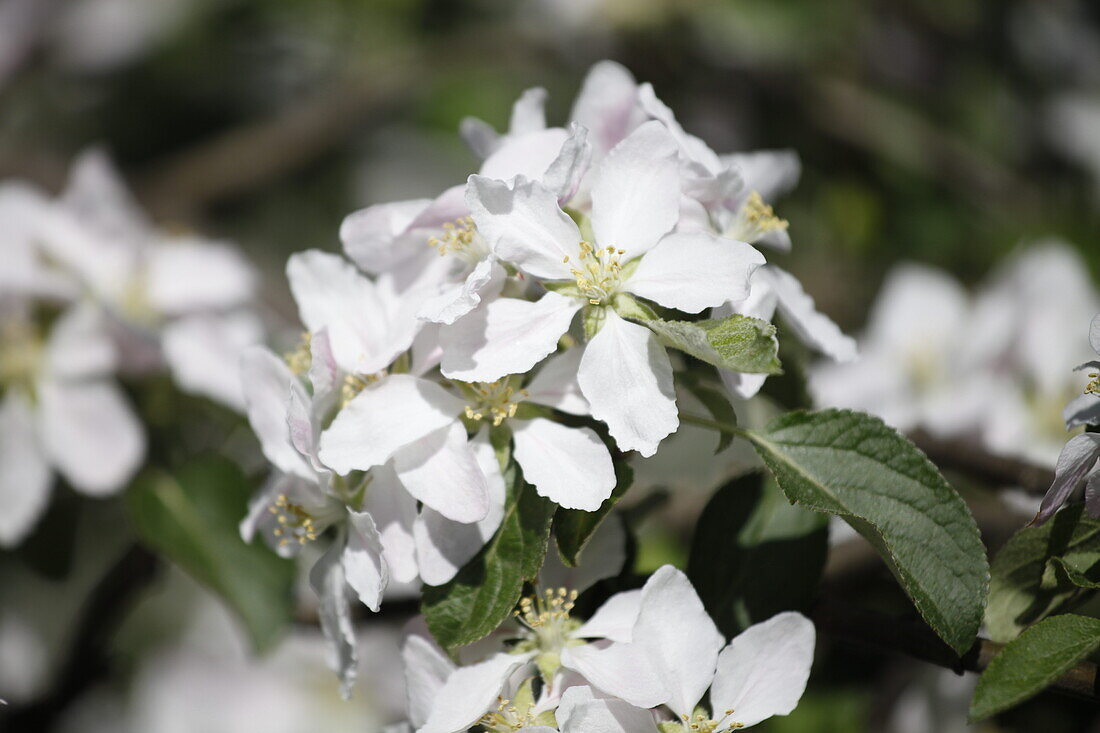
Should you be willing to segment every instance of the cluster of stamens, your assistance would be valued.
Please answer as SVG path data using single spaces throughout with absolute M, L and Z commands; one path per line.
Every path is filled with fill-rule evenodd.
M 571 619 L 570 614 L 574 607 L 579 592 L 565 588 L 547 589 L 540 595 L 529 596 L 521 599 L 519 608 L 513 614 L 517 621 L 531 633 L 532 639 L 543 652 L 559 651 L 569 643 L 570 633 L 580 624 L 575 620 Z
M 32 381 L 38 369 L 43 349 L 42 341 L 37 332 L 29 323 L 19 319 L 0 321 L 0 384 Z
M 288 500 L 286 494 L 280 494 L 273 505 L 267 510 L 274 515 L 278 525 L 272 532 L 279 540 L 279 546 L 286 546 L 293 542 L 303 545 L 317 539 L 319 532 L 311 515 L 304 507 Z
M 599 305 L 616 292 L 621 282 L 622 263 L 621 258 L 626 251 L 609 246 L 597 248 L 586 241 L 581 241 L 579 245 L 580 253 L 576 266 L 570 268 L 579 289 L 592 305 Z M 564 263 L 569 264 L 571 259 L 568 255 L 563 258 Z
M 302 334 L 298 344 L 295 349 L 284 354 L 284 360 L 292 372 L 297 375 L 303 375 L 310 369 L 312 360 L 311 351 L 311 333 L 307 331 Z
M 499 697 L 496 709 L 485 714 L 479 721 L 480 725 L 495 733 L 504 733 L 508 731 L 517 731 L 535 724 L 535 717 L 530 708 L 521 712 L 510 700 Z
M 724 733 L 743 728 L 745 724 L 738 722 L 731 722 L 723 723 L 724 720 L 734 713 L 733 709 L 728 709 L 720 720 L 708 719 L 705 715 L 698 713 L 692 717 L 687 715 L 681 715 L 685 729 L 702 733 Z
M 350 374 L 345 376 L 343 384 L 341 388 L 341 408 L 346 406 L 364 389 L 371 384 L 375 383 L 385 375 L 385 371 L 377 374 L 363 375 Z
M 1092 394 L 1100 396 L 1100 373 L 1094 372 L 1087 375 L 1091 381 L 1085 386 L 1085 394 Z
M 442 225 L 443 231 L 442 236 L 429 238 L 428 244 L 436 249 L 440 255 L 454 254 L 469 259 L 478 259 L 483 248 L 480 236 L 472 217 L 466 216 Z
M 734 224 L 726 234 L 732 238 L 752 243 L 771 231 L 786 229 L 788 225 L 787 221 L 776 216 L 773 207 L 765 202 L 757 191 L 753 191 L 743 205 Z
M 475 421 L 486 419 L 492 420 L 493 426 L 498 426 L 505 420 L 515 416 L 520 402 L 529 395 L 526 389 L 517 390 L 511 385 L 509 380 L 505 378 L 491 383 L 475 383 L 470 385 L 476 400 L 475 404 L 465 406 L 465 414 L 468 419 Z

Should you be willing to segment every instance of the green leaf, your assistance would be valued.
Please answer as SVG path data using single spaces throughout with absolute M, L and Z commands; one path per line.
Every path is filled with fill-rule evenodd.
M 617 482 L 610 497 L 604 501 L 598 509 L 591 512 L 574 509 L 559 509 L 554 520 L 554 534 L 561 558 L 567 566 L 573 567 L 577 565 L 581 551 L 603 521 L 633 483 L 633 469 L 623 460 L 616 462 L 615 469 Z
M 776 484 L 759 472 L 736 479 L 719 489 L 707 504 L 696 526 L 687 572 L 712 618 L 727 637 L 732 637 L 749 626 L 786 610 L 805 610 L 812 600 L 825 562 L 828 542 L 827 516 L 789 504 Z
M 510 489 L 501 526 L 490 542 L 444 586 L 424 586 L 421 607 L 432 635 L 447 650 L 483 639 L 508 618 L 520 598 L 525 581 L 532 581 L 537 577 L 546 552 L 555 505 L 535 492 L 534 487 L 525 483 L 514 461 L 505 473 L 505 479 Z
M 1081 660 L 1100 647 L 1100 619 L 1067 614 L 1047 618 L 1025 631 L 994 657 L 980 678 L 970 707 L 969 716 L 971 721 L 981 720 L 1018 704 L 1039 693 Z
M 659 319 L 643 320 L 642 324 L 651 329 L 665 346 L 678 349 L 714 366 L 738 372 L 776 374 L 781 373 L 775 326 L 759 319 L 738 315 L 732 315 L 726 318 L 695 321 L 671 321 Z
M 177 564 L 197 580 L 221 597 L 243 622 L 257 650 L 268 649 L 277 641 L 292 619 L 295 563 L 280 558 L 262 543 L 248 544 L 241 539 L 238 526 L 246 511 L 252 488 L 239 468 L 227 459 L 212 456 L 188 463 L 173 474 L 149 472 L 138 478 L 126 494 L 126 503 L 134 524 L 145 543 Z
M 1083 516 L 1080 504 L 1063 509 L 1044 525 L 1020 529 L 998 552 L 991 565 L 991 581 L 986 613 L 986 626 L 991 639 L 1002 643 L 1012 640 L 1025 628 L 1083 598 L 1081 588 L 1095 588 L 1090 584 L 1097 580 L 1096 569 L 1100 563 L 1100 522 Z
M 925 456 L 915 446 L 875 417 L 844 410 L 831 410 L 815 413 L 795 412 L 779 417 L 764 430 L 746 432 L 790 501 L 842 517 L 875 546 L 927 623 L 961 656 L 973 642 L 980 624 L 989 575 L 984 546 L 968 507 Z
M 721 391 L 692 379 L 685 379 L 683 383 L 685 388 L 697 399 L 710 414 L 715 421 L 727 425 L 737 425 L 737 415 L 727 396 Z M 731 444 L 734 436 L 731 432 L 723 431 L 718 431 L 718 441 L 715 454 L 720 453 Z

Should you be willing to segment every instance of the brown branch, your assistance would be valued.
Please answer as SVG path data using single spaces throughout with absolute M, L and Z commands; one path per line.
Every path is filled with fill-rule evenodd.
M 957 472 L 993 487 L 1018 487 L 1033 495 L 1043 496 L 1054 479 L 1054 470 L 1016 458 L 996 455 L 969 441 L 937 439 L 922 431 L 917 431 L 909 436 L 918 447 L 940 468 Z

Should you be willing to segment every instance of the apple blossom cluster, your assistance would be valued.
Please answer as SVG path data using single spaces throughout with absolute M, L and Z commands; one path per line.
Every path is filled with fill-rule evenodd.
M 402 652 L 405 670 L 409 722 L 388 728 L 386 733 L 458 733 L 479 724 L 480 730 L 504 733 L 520 730 L 542 733 L 724 733 L 752 726 L 772 716 L 790 714 L 804 693 L 813 659 L 816 629 L 805 616 L 788 611 L 745 629 L 728 643 L 706 612 L 691 583 L 681 571 L 666 565 L 653 574 L 641 589 L 614 594 L 585 622 L 571 616 L 576 590 L 552 589 L 522 600 L 511 647 L 470 665 L 458 666 L 427 637 L 414 633 L 407 637 Z
M 168 371 L 181 389 L 243 410 L 243 400 L 235 369 L 242 348 L 263 338 L 262 325 L 251 308 L 257 277 L 252 267 L 233 245 L 157 228 L 142 212 L 103 153 L 92 150 L 77 158 L 64 191 L 56 198 L 18 181 L 0 184 L 0 227 L 4 234 L 4 262 L 0 274 L 0 492 L 5 507 L 0 516 L 0 546 L 15 546 L 28 534 L 48 504 L 55 470 L 75 489 L 90 496 L 106 496 L 122 489 L 142 464 L 147 444 L 142 426 L 117 378 L 143 377 Z
M 346 257 L 313 250 L 291 256 L 286 272 L 304 329 L 299 346 L 283 356 L 258 346 L 245 355 L 242 369 L 249 419 L 275 472 L 253 502 L 240 530 L 246 541 L 258 535 L 283 556 L 316 552 L 310 577 L 345 695 L 353 685 L 356 655 L 350 598 L 377 612 L 389 585 L 445 585 L 493 538 L 504 518 L 510 490 L 504 476 L 514 465 L 535 492 L 565 510 L 596 511 L 616 487 L 616 462 L 631 451 L 650 457 L 680 425 L 673 374 L 690 357 L 716 367 L 714 383 L 727 385 L 731 395 L 752 396 L 778 368 L 773 314 L 778 310 L 806 343 L 839 361 L 854 358 L 854 343 L 819 312 L 793 276 L 767 262 L 757 245 L 789 250 L 787 225 L 766 201 L 790 187 L 798 176 L 798 160 L 788 151 L 720 156 L 684 130 L 648 84 L 638 84 L 622 66 L 604 61 L 591 69 L 565 127 L 546 126 L 543 89 L 530 89 L 515 103 L 509 128 L 503 135 L 477 119 L 463 121 L 461 134 L 483 161 L 477 173 L 433 198 L 375 205 L 349 215 L 340 229 Z M 709 680 L 691 698 L 680 697 L 672 710 L 690 717 Z M 644 708 L 665 702 L 623 692 Z M 566 603 L 558 596 L 538 603 Z

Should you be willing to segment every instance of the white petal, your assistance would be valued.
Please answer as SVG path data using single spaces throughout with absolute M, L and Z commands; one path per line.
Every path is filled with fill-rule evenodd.
M 391 375 L 367 387 L 343 407 L 321 438 L 320 457 L 323 463 L 343 476 L 355 469 L 362 470 L 384 463 L 399 449 L 453 423 L 465 404 L 437 384 L 408 375 Z
M 607 309 L 603 327 L 587 346 L 579 367 L 578 380 L 583 393 L 590 403 L 592 416 L 606 423 L 621 450 L 635 450 L 647 457 L 654 454 L 661 440 L 676 430 L 679 424 L 670 361 L 663 347 L 648 329 L 621 319 L 612 309 Z
M 0 501 L 4 509 L 0 513 L 0 547 L 12 547 L 17 546 L 31 530 L 47 506 L 51 491 L 52 475 L 47 459 L 37 439 L 34 419 L 29 401 L 23 393 L 10 388 L 0 403 Z
M 322 329 L 312 334 L 310 341 L 310 354 L 311 358 L 308 374 L 309 381 L 313 389 L 313 402 L 330 407 L 337 396 L 340 385 L 340 379 L 339 368 L 335 360 L 327 330 Z
M 543 130 L 546 126 L 545 114 L 546 90 L 538 86 L 524 91 L 518 100 L 514 103 L 511 114 L 509 128 L 509 135 L 513 136 L 524 135 Z
M 240 362 L 243 351 L 248 347 L 260 342 L 263 336 L 263 328 L 258 318 L 251 313 L 239 312 L 226 315 L 197 315 L 179 319 L 165 326 L 162 335 L 163 349 L 174 380 L 183 390 L 213 399 L 238 411 L 245 410 L 245 401 L 240 378 Z
M 625 251 L 624 259 L 629 260 L 646 252 L 677 224 L 679 212 L 680 190 L 676 144 L 663 125 L 656 121 L 643 124 L 615 147 L 594 171 L 595 178 L 592 190 L 592 224 L 597 247 L 611 246 Z
M 103 376 L 115 370 L 117 363 L 117 353 L 111 337 L 107 320 L 101 308 L 89 303 L 83 303 L 67 310 L 58 319 L 51 330 L 46 348 L 46 368 L 52 376 L 62 378 L 81 378 Z
M 1067 430 L 1083 425 L 1095 425 L 1100 424 L 1100 398 L 1092 394 L 1081 394 L 1065 406 L 1063 414 Z
M 729 720 L 742 723 L 746 728 L 775 715 L 787 715 L 795 708 L 805 689 L 813 660 L 815 641 L 815 628 L 810 620 L 796 612 L 783 612 L 764 622 L 753 625 L 732 640 L 719 656 L 711 696 L 714 717 L 718 718 L 728 709 L 735 710 Z
M 538 494 L 550 499 L 564 508 L 594 511 L 610 496 L 616 482 L 613 464 L 607 449 L 596 433 L 587 427 L 571 428 L 544 418 L 537 418 L 532 420 L 510 420 L 514 438 L 514 455 L 523 470 L 524 478 L 535 486 Z
M 1058 459 L 1055 471 L 1055 480 L 1047 491 L 1034 522 L 1040 524 L 1046 521 L 1063 505 L 1092 469 L 1100 456 L 1100 434 L 1086 433 L 1071 438 L 1064 447 Z
M 517 655 L 501 653 L 477 664 L 461 667 L 452 673 L 436 696 L 427 722 L 418 729 L 416 733 L 455 733 L 470 728 L 495 704 L 505 682 L 511 674 L 529 661 L 531 655 Z
M 545 360 L 539 370 L 525 387 L 527 394 L 526 401 L 550 407 L 574 415 L 589 415 L 589 404 L 581 393 L 577 378 L 579 366 L 583 353 L 583 347 L 575 347 Z
M 392 270 L 403 262 L 420 254 L 410 247 L 397 246 L 396 240 L 412 222 L 431 202 L 428 198 L 375 205 L 356 211 L 345 218 L 340 227 L 340 238 L 343 243 L 345 253 L 363 270 L 370 273 L 378 273 Z
M 513 264 L 534 277 L 553 280 L 568 280 L 574 278 L 564 258 L 578 256 L 580 233 L 575 222 L 559 208 L 556 194 L 539 183 L 519 176 L 511 184 L 477 175 L 470 177 L 467 189 L 467 202 L 478 229 L 500 259 Z
M 348 537 L 342 558 L 347 584 L 358 593 L 359 600 L 371 610 L 375 612 L 379 610 L 383 593 L 388 582 L 388 569 L 383 556 L 383 550 L 378 530 L 370 514 L 350 511 L 347 526 Z
M 563 666 L 580 674 L 594 687 L 638 707 L 649 708 L 662 704 L 669 699 L 670 693 L 663 681 L 655 672 L 653 662 L 642 647 L 630 643 L 613 643 L 603 648 L 596 644 L 568 647 L 561 652 L 561 661 Z
M 302 321 L 311 333 L 327 328 L 333 353 L 337 363 L 344 371 L 355 374 L 372 374 L 388 366 L 397 355 L 409 348 L 418 328 L 414 310 L 406 317 L 395 317 L 404 304 L 385 301 L 381 280 L 377 286 L 357 271 L 351 263 L 338 256 L 312 250 L 296 254 L 288 261 L 287 274 Z
M 474 524 L 457 523 L 425 506 L 415 528 L 417 552 L 421 578 L 429 585 L 438 585 L 448 582 L 461 567 L 474 556 L 495 533 L 503 519 L 505 499 L 505 485 L 495 453 L 489 442 L 487 431 L 482 430 L 469 444 L 480 468 L 486 478 L 489 494 L 489 511 L 486 518 Z
M 542 177 L 543 185 L 555 193 L 560 204 L 564 204 L 574 197 L 587 170 L 592 157 L 592 147 L 587 138 L 587 129 L 576 123 L 570 123 L 569 136 Z
M 806 294 L 798 280 L 792 275 L 777 267 L 770 266 L 761 269 L 769 280 L 778 298 L 778 306 L 787 323 L 797 334 L 802 341 L 835 361 L 843 363 L 853 361 L 857 355 L 856 341 L 842 333 L 835 323 L 817 310 L 813 298 Z
M 410 723 L 415 727 L 420 727 L 426 722 L 436 698 L 448 678 L 456 669 L 454 663 L 431 641 L 421 636 L 414 634 L 407 637 L 402 647 L 401 654 L 405 672 L 406 706 Z
M 227 309 L 243 304 L 252 298 L 257 284 L 257 276 L 251 265 L 235 247 L 188 237 L 178 240 L 168 240 L 147 249 L 147 292 L 152 306 L 162 313 L 177 314 L 207 310 Z
M 622 570 L 626 560 L 626 534 L 620 516 L 611 516 L 601 523 L 594 534 L 585 545 L 580 555 L 578 567 L 566 567 L 556 552 L 548 552 L 538 577 L 543 587 L 565 587 L 581 592 L 603 579 L 617 576 Z
M 40 385 L 40 406 L 42 441 L 55 466 L 76 489 L 93 496 L 104 496 L 121 490 L 140 466 L 145 452 L 145 437 L 140 424 L 119 388 L 111 382 L 94 381 L 75 383 L 51 382 Z
M 652 713 L 619 700 L 609 699 L 599 699 L 574 705 L 569 715 L 559 722 L 561 733 L 656 733 L 657 729 Z
M 1100 314 L 1098 314 L 1091 323 L 1090 328 L 1090 343 L 1093 349 L 1100 355 Z
M 441 343 L 444 351 L 441 367 L 443 374 L 449 378 L 472 382 L 491 382 L 509 374 L 524 373 L 556 350 L 558 341 L 567 330 L 575 314 L 583 305 L 578 299 L 549 292 L 533 303 L 513 298 L 501 298 L 483 306 L 441 332 Z
M 773 201 L 796 186 L 801 174 L 801 164 L 798 154 L 791 150 L 762 150 L 720 156 L 723 164 L 737 166 L 744 181 L 746 194 L 752 191 L 757 191 L 765 201 Z
M 570 119 L 584 126 L 590 131 L 593 143 L 601 155 L 605 154 L 628 135 L 644 119 L 637 105 L 637 84 L 627 69 L 614 61 L 602 61 L 594 64 L 586 77 L 572 110 Z
M 319 603 L 318 611 L 321 628 L 329 644 L 329 665 L 341 680 L 341 690 L 343 697 L 348 698 L 356 680 L 358 663 L 355 632 L 352 624 L 347 585 L 341 558 L 343 548 L 340 542 L 334 542 L 309 572 L 310 583 L 318 597 Z
M 490 125 L 481 119 L 470 117 L 465 117 L 460 121 L 459 130 L 460 136 L 474 155 L 480 159 L 485 159 L 496 149 L 502 136 Z
M 719 375 L 727 391 L 744 401 L 750 399 L 759 393 L 767 380 L 768 374 L 754 374 L 737 372 L 721 369 Z
M 568 134 L 563 128 L 551 128 L 527 134 L 507 138 L 482 165 L 478 175 L 503 181 L 509 180 L 518 175 L 534 181 L 542 180 L 549 167 L 557 158 L 568 138 Z
M 643 645 L 670 695 L 665 701 L 677 715 L 690 715 L 712 682 L 719 650 L 723 647 L 724 638 L 711 619 L 687 577 L 678 570 L 666 564 L 651 576 L 643 588 L 639 614 L 633 632 L 634 644 Z
M 633 637 L 633 628 L 639 614 L 642 595 L 641 589 L 616 593 L 606 601 L 587 622 L 573 632 L 573 636 L 580 638 L 604 638 L 618 642 L 630 642 Z
M 708 307 L 714 307 L 731 300 L 741 300 L 749 295 L 751 278 L 756 269 L 765 263 L 763 255 L 746 243 L 721 238 L 707 232 L 671 233 L 642 258 L 636 270 L 624 286 L 626 290 L 664 306 L 690 313 L 697 313 Z
M 449 519 L 464 523 L 479 522 L 489 515 L 490 504 L 488 483 L 467 440 L 465 430 L 461 423 L 455 421 L 397 451 L 393 458 L 394 469 L 408 492 L 425 504 Z
M 411 583 L 418 575 L 415 540 L 413 533 L 413 526 L 417 517 L 417 501 L 404 489 L 390 464 L 371 468 L 371 480 L 367 488 L 362 509 L 369 513 L 374 520 L 379 532 L 384 557 L 392 580 L 398 583 Z
M 449 325 L 476 308 L 482 301 L 482 292 L 494 277 L 503 285 L 504 271 L 494 260 L 488 258 L 479 262 L 462 283 L 447 286 L 441 293 L 424 301 L 418 312 L 418 317 L 432 322 Z
M 302 389 L 296 378 L 284 361 L 262 346 L 247 349 L 241 359 L 241 380 L 249 421 L 260 442 L 265 457 L 282 471 L 309 480 L 316 480 L 316 473 L 303 456 L 291 443 L 287 417 L 291 390 L 295 388 Z

